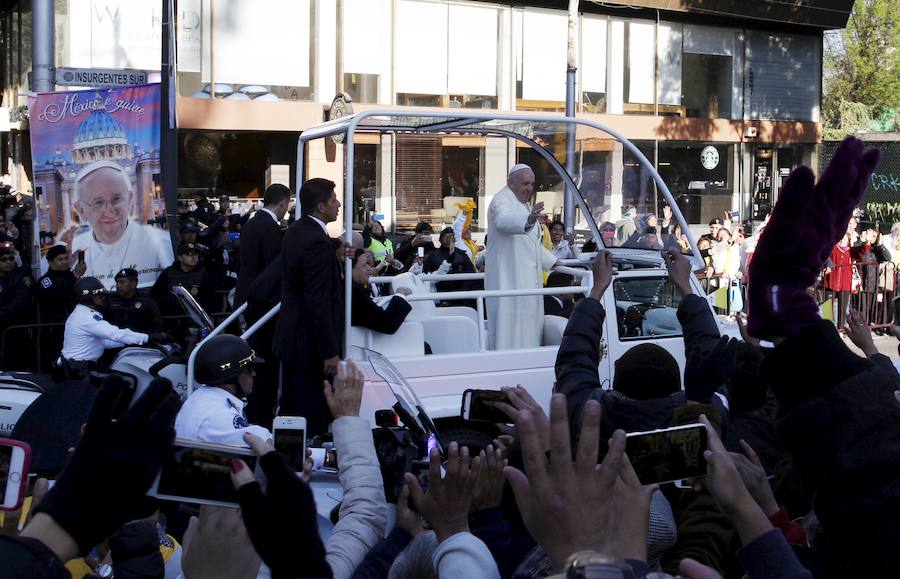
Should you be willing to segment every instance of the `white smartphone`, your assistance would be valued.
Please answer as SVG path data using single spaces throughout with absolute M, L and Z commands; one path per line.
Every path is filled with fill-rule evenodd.
M 296 472 L 302 472 L 306 453 L 306 430 L 307 426 L 305 417 L 289 416 L 279 416 L 274 419 L 273 425 L 274 445 L 277 451 L 285 455 L 288 466 Z
M 147 494 L 160 499 L 228 507 L 238 507 L 238 497 L 230 478 L 232 459 L 242 459 L 252 471 L 256 471 L 257 457 L 250 448 L 230 445 L 212 444 L 194 440 L 175 439 L 173 455 L 164 464 L 159 474 Z
M 0 506 L 0 510 L 14 510 L 20 507 L 25 497 L 27 485 L 31 454 L 30 446 L 24 442 L 12 439 L 0 438 L 0 499 L 4 500 Z
M 424 247 L 421 247 L 421 246 L 417 248 L 417 253 L 420 258 L 424 257 Z

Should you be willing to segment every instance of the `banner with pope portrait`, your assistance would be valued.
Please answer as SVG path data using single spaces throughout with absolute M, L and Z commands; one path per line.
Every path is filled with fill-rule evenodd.
M 37 203 L 42 256 L 52 245 L 66 245 L 73 265 L 83 258 L 87 275 L 96 277 L 111 289 L 115 286 L 115 274 L 123 268 L 135 268 L 139 274 L 139 287 L 150 287 L 162 270 L 174 261 L 169 233 L 162 226 L 165 219 L 164 199 L 159 186 L 160 162 L 160 84 L 116 88 L 72 91 L 39 94 L 30 104 L 30 125 L 34 191 Z

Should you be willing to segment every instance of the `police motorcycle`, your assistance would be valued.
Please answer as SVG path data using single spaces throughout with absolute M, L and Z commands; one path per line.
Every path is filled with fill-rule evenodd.
M 143 392 L 154 378 L 160 377 L 169 379 L 182 399 L 187 397 L 186 360 L 181 353 L 191 349 L 196 342 L 210 332 L 214 326 L 209 316 L 183 287 L 175 287 L 172 291 L 195 326 L 189 334 L 183 347 L 172 343 L 125 347 L 116 355 L 108 370 L 92 372 L 88 380 L 98 386 L 106 372 L 122 375 L 134 383 L 136 392 Z M 0 435 L 9 435 L 22 415 L 40 396 L 58 386 L 60 381 L 47 375 L 24 372 L 0 372 Z

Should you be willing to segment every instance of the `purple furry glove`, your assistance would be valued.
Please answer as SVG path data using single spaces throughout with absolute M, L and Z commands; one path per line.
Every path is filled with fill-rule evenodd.
M 788 177 L 769 222 L 762 234 L 750 264 L 748 293 L 749 309 L 748 332 L 756 338 L 765 339 L 786 336 L 820 319 L 818 305 L 806 290 L 814 285 L 818 274 L 835 245 L 845 234 L 853 210 L 860 202 L 880 157 L 878 149 L 865 150 L 862 141 L 849 136 L 840 145 L 818 183 L 809 167 L 798 167 Z

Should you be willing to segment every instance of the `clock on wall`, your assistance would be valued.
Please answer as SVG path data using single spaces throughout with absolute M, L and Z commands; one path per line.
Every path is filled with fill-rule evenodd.
M 704 168 L 708 170 L 712 170 L 716 168 L 720 159 L 718 150 L 713 146 L 708 145 L 701 150 L 700 157 L 701 163 Z

